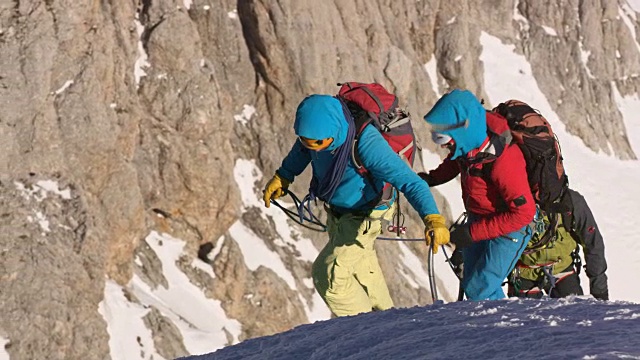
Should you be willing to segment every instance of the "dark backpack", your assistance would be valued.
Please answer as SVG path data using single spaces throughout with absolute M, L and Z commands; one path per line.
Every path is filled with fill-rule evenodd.
M 519 146 L 525 158 L 529 185 L 536 203 L 544 210 L 550 209 L 555 201 L 559 200 L 568 186 L 568 179 L 562 163 L 562 157 L 559 144 L 547 120 L 538 112 L 522 101 L 516 100 L 510 100 L 496 106 L 492 111 L 503 116 L 507 121 L 513 137 L 513 142 Z
M 352 158 L 355 166 L 360 174 L 370 179 L 370 175 L 367 169 L 362 165 L 357 150 L 357 143 L 362 132 L 368 124 L 372 124 L 382 135 L 396 153 L 412 168 L 417 148 L 414 133 L 408 113 L 399 107 L 397 96 L 387 91 L 382 85 L 375 83 L 346 82 L 337 84 L 341 87 L 336 97 L 347 106 L 354 120 L 356 130 Z M 392 187 L 387 182 L 383 189 L 382 200 L 389 200 L 392 194 Z

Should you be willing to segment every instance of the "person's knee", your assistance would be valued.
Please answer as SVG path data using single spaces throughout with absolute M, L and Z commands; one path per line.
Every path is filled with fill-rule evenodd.
M 551 290 L 550 297 L 555 298 L 560 298 L 575 295 L 579 296 L 584 294 L 582 287 L 581 287 L 579 278 L 576 272 L 567 276 L 565 276 L 557 280 L 553 289 Z
M 492 280 L 476 278 L 471 278 L 466 282 L 466 286 L 464 287 L 465 293 L 468 299 L 473 301 L 490 300 L 494 300 L 501 299 L 505 297 L 504 293 L 502 290 L 502 280 Z
M 330 272 L 329 268 L 325 262 L 325 259 L 318 257 L 314 262 L 312 266 L 312 278 L 314 286 L 320 295 L 324 297 L 325 292 L 329 289 L 329 282 Z

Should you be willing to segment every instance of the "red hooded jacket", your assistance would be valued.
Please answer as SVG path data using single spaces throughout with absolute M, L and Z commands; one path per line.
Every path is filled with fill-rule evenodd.
M 432 186 L 448 182 L 461 173 L 462 196 L 465 208 L 470 213 L 478 217 L 469 227 L 473 241 L 489 240 L 512 232 L 520 229 L 532 221 L 536 211 L 535 203 L 529 187 L 524 158 L 520 148 L 515 144 L 511 144 L 511 133 L 505 119 L 500 115 L 488 112 L 486 116 L 488 132 L 488 136 L 480 147 L 469 152 L 466 156 L 452 161 L 449 156 L 435 169 L 429 172 L 430 182 Z

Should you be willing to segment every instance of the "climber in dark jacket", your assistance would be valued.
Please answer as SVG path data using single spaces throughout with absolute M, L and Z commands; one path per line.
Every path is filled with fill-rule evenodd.
M 581 194 L 567 187 L 560 199 L 544 215 L 544 220 L 550 234 L 544 233 L 540 235 L 541 246 L 535 246 L 537 238 L 529 244 L 509 280 L 509 296 L 536 298 L 543 297 L 543 291 L 553 298 L 557 298 L 573 295 L 583 295 L 583 291 L 580 281 L 579 274 L 581 263 L 578 244 L 583 250 L 586 273 L 589 280 L 590 293 L 594 298 L 602 300 L 609 300 L 608 284 L 604 242 L 594 217 L 585 199 Z
M 434 249 L 449 242 L 449 234 L 444 217 L 440 215 L 429 188 L 393 150 L 375 127 L 370 124 L 363 129 L 357 143 L 357 149 L 362 165 L 372 174 L 372 179 L 367 179 L 358 173 L 353 161 L 348 161 L 341 177 L 331 171 L 344 151 L 351 158 L 353 135 L 342 104 L 337 98 L 327 95 L 311 95 L 303 100 L 297 108 L 294 130 L 298 138 L 271 180 L 266 184 L 263 199 L 268 208 L 271 200 L 282 196 L 287 188 L 311 163 L 314 177 L 321 184 L 338 181 L 333 193 L 324 198 L 328 213 L 327 228 L 330 240 L 313 263 L 313 278 L 316 289 L 334 314 L 338 316 L 353 315 L 374 310 L 385 310 L 394 306 L 379 265 L 374 247 L 375 240 L 382 232 L 382 219 L 391 220 L 397 203 L 393 201 L 381 204 L 377 202 L 385 182 L 389 183 L 402 192 L 424 221 L 426 242 L 435 244 Z
M 464 206 L 468 214 L 468 222 L 455 228 L 451 233 L 451 243 L 455 244 L 457 249 L 462 249 L 464 267 L 462 287 L 468 300 L 500 299 L 505 297 L 501 285 L 516 264 L 532 235 L 533 230 L 530 226 L 536 214 L 536 207 L 529 187 L 523 154 L 517 145 L 511 143 L 511 133 L 505 119 L 499 115 L 486 112 L 482 105 L 470 91 L 454 90 L 443 96 L 425 116 L 426 122 L 431 125 L 432 139 L 438 144 L 450 150 L 450 154 L 437 169 L 421 175 L 432 187 L 447 182 L 460 174 Z

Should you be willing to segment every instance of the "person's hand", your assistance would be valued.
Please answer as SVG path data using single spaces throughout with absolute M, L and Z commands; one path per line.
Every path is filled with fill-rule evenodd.
M 448 243 L 450 239 L 449 229 L 445 225 L 445 218 L 438 214 L 431 214 L 426 216 L 425 216 L 423 220 L 425 225 L 425 238 L 427 246 L 433 245 L 432 249 L 435 255 L 438 251 L 439 247 Z
M 591 294 L 595 299 L 604 301 L 608 301 L 609 299 L 609 295 L 608 290 L 603 290 L 605 291 L 593 291 Z
M 266 185 L 264 191 L 263 199 L 265 204 L 265 207 L 269 208 L 271 200 L 274 200 L 279 198 L 285 194 L 287 189 L 291 182 L 280 176 L 276 173 L 270 181 Z
M 462 250 L 458 248 L 456 248 L 452 253 L 449 260 L 451 264 L 452 265 L 456 268 L 457 268 L 463 265 L 464 260 L 462 252 Z
M 473 243 L 472 237 L 470 231 L 469 225 L 458 225 L 453 230 L 450 235 L 452 244 L 456 245 L 456 249 L 460 249 L 471 246 Z

